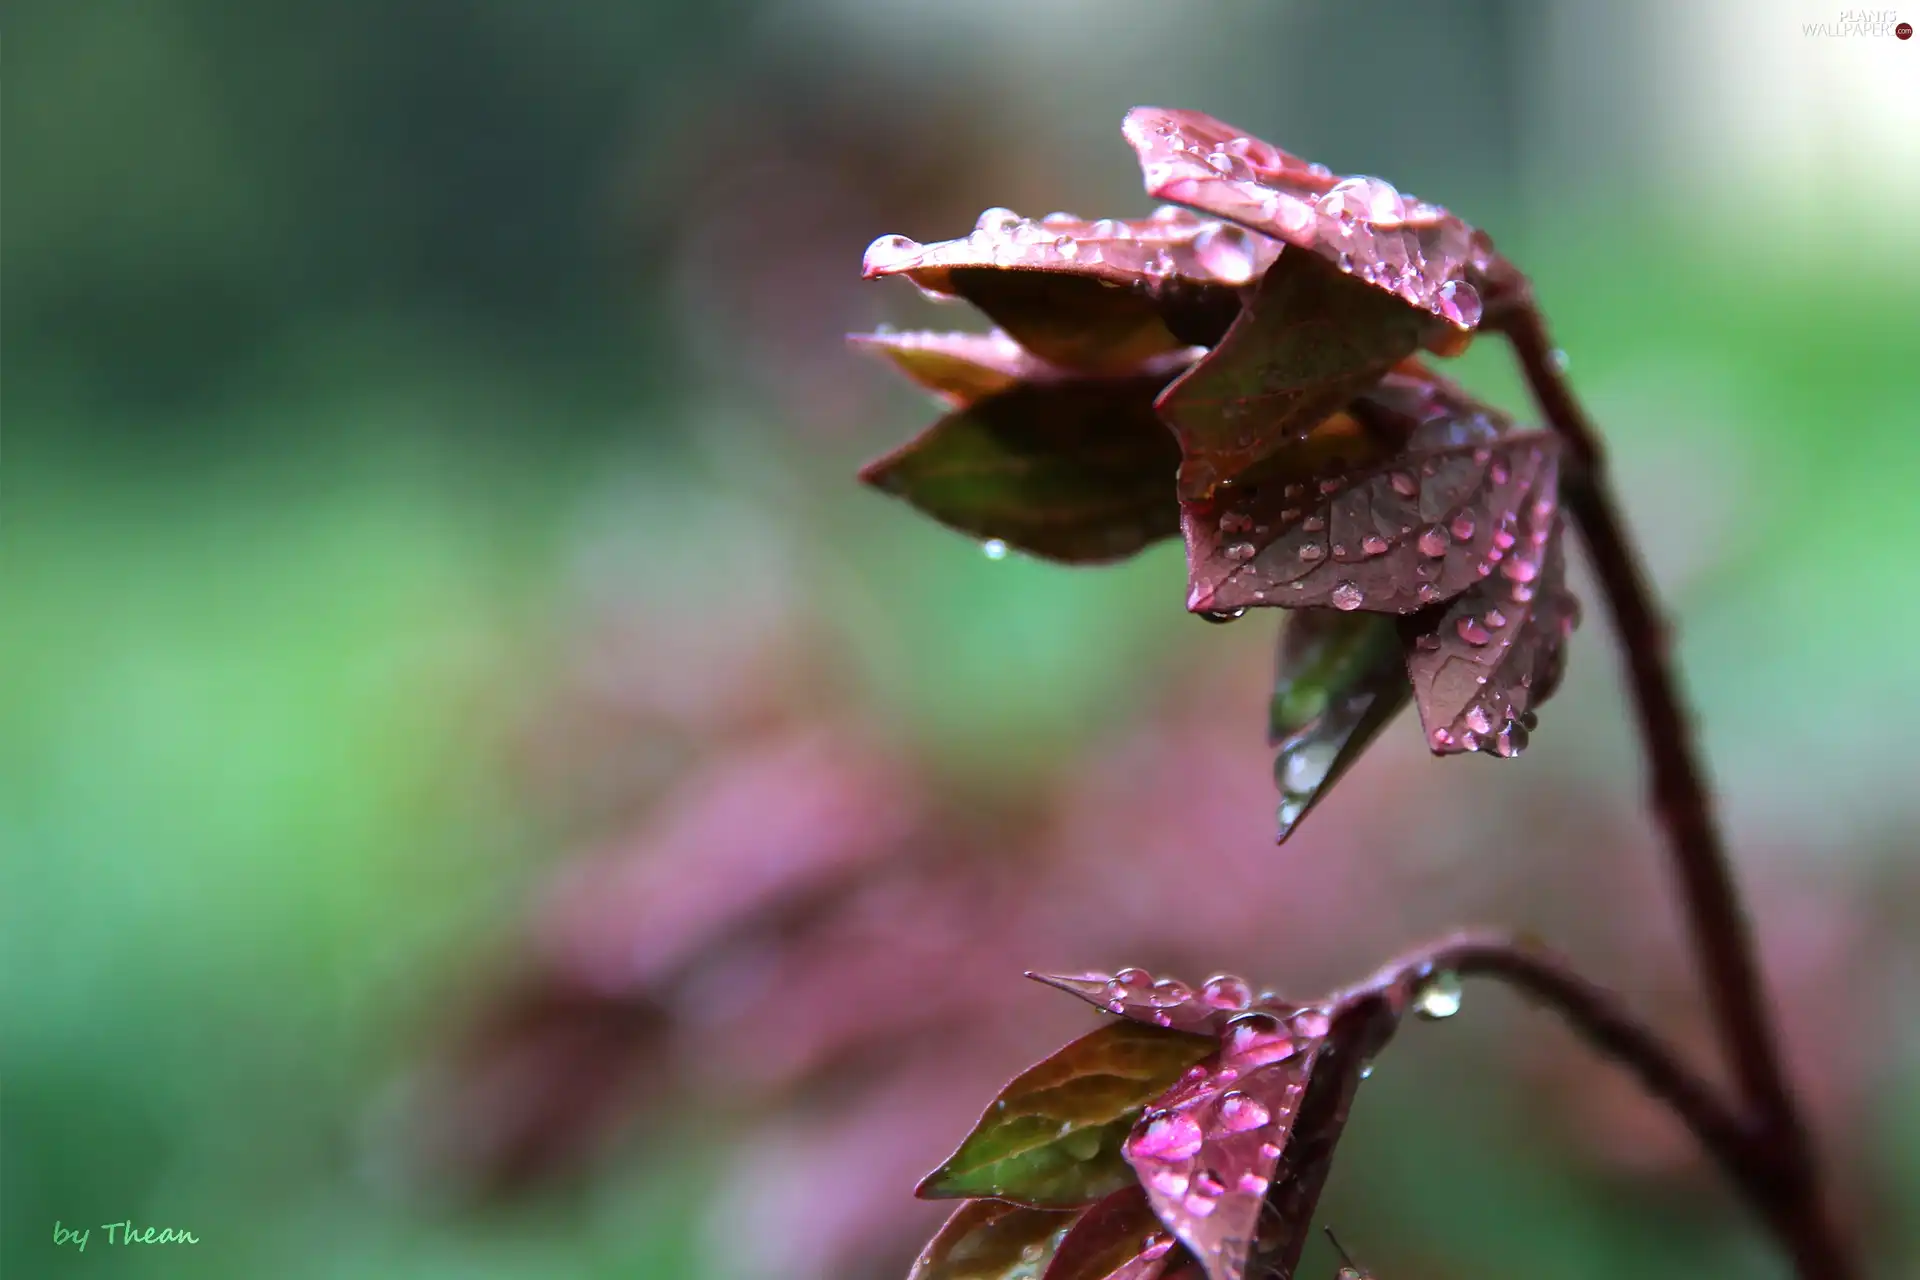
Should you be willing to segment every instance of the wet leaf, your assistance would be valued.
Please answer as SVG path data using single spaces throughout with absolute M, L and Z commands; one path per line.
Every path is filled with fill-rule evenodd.
M 1491 574 L 1512 547 L 1523 511 L 1554 491 L 1559 443 L 1550 432 L 1512 432 L 1504 417 L 1461 396 L 1438 401 L 1402 384 L 1414 381 L 1396 373 L 1379 395 L 1371 393 L 1315 430 L 1305 442 L 1207 499 L 1182 502 L 1190 581 L 1189 609 L 1199 612 L 1229 611 L 1250 606 L 1328 606 L 1346 611 L 1409 613 L 1451 598 Z M 1411 411 L 1444 402 L 1444 412 L 1417 419 Z M 1382 445 L 1405 432 L 1405 447 L 1387 454 Z
M 1088 221 L 1063 213 L 1032 221 L 1004 209 L 989 209 L 966 238 L 924 245 L 901 236 L 882 237 L 868 248 L 862 268 L 867 278 L 902 274 L 933 295 L 967 299 L 1033 354 L 1058 365 L 1095 372 L 1124 372 L 1157 355 L 1218 340 L 1239 309 L 1239 289 L 1258 277 L 1279 250 L 1274 241 L 1235 226 L 1169 206 L 1148 219 Z
M 1263 1210 L 1331 1025 L 1327 1010 L 1313 1007 L 1297 1010 L 1289 1020 L 1262 1011 L 1238 1015 L 1224 1028 L 1219 1054 L 1188 1075 L 1141 1117 L 1123 1146 L 1157 1215 L 1205 1267 L 1209 1280 L 1241 1280 L 1253 1250 Z
M 1399 1021 L 1399 1011 L 1389 999 L 1372 994 L 1334 1008 L 1326 1036 L 1318 1044 L 1310 1066 L 1309 1081 L 1295 1118 L 1284 1139 L 1264 1217 L 1254 1245 L 1251 1273 L 1277 1280 L 1292 1280 L 1301 1252 L 1312 1229 L 1312 1219 L 1354 1098 L 1369 1063 L 1391 1036 Z
M 1042 1280 L 1155 1280 L 1173 1263 L 1184 1259 L 1184 1253 L 1173 1236 L 1163 1228 L 1140 1185 L 1132 1183 L 1085 1210 L 1061 1242 Z
M 1119 1144 L 1138 1112 L 1216 1047 L 1208 1039 L 1125 1021 L 1113 1021 L 1074 1042 L 1009 1082 L 953 1156 L 921 1183 L 915 1194 L 930 1199 L 988 1195 L 1037 1207 L 1063 1208 L 1087 1205 L 1128 1184 L 1130 1177 L 1120 1157 Z
M 1565 643 L 1579 620 L 1579 605 L 1565 584 L 1563 525 L 1557 515 L 1551 488 L 1524 509 L 1514 542 L 1493 573 L 1445 607 L 1404 620 L 1406 662 L 1424 728 L 1435 755 L 1487 750 L 1502 756 L 1514 756 L 1526 746 L 1536 709 L 1557 687 L 1563 667 Z
M 950 1217 L 917 1258 L 907 1280 L 1036 1280 L 1043 1273 L 1075 1217 L 1073 1213 L 1047 1211 L 988 1200 L 977 1200 L 962 1206 Z
M 1271 267 L 1216 349 L 1166 389 L 1157 406 L 1181 443 L 1180 492 L 1187 499 L 1206 499 L 1219 486 L 1308 436 L 1323 421 L 1414 351 L 1430 320 L 1375 290 L 1366 288 L 1306 252 L 1286 252 Z
M 855 347 L 889 359 L 912 380 L 940 397 L 958 409 L 1024 382 L 1052 380 L 1062 376 L 1062 371 L 1028 352 L 1002 330 L 983 333 L 923 331 L 850 334 L 847 341 Z
M 1299 1007 L 1268 991 L 1256 994 L 1247 980 L 1231 974 L 1217 974 L 1195 988 L 1173 977 L 1155 978 L 1148 970 L 1130 966 L 1112 974 L 1093 972 L 1075 975 L 1026 974 L 1030 978 L 1077 996 L 1096 1007 L 1140 1023 L 1216 1037 L 1234 1016 L 1257 1010 L 1290 1017 Z
M 904 447 L 866 466 L 860 478 L 903 499 L 952 528 L 1057 561 L 1086 562 L 1119 559 L 1177 531 L 1179 516 L 1171 485 L 1179 450 L 1153 408 L 1154 397 L 1166 379 L 1163 375 L 1023 384 L 953 412 Z
M 1372 287 L 1443 319 L 1458 330 L 1472 330 L 1478 323 L 1495 258 L 1490 239 L 1444 209 L 1401 193 L 1382 179 L 1361 176 L 1342 178 L 1200 112 L 1138 106 L 1125 117 L 1123 133 L 1138 155 L 1148 193 L 1230 220 L 1314 253 Z
M 1281 797 L 1277 815 L 1279 841 L 1284 842 L 1298 824 L 1407 702 L 1411 692 L 1397 626 L 1392 618 L 1315 609 L 1291 613 L 1281 635 L 1275 685 L 1270 706 L 1270 742 L 1278 748 L 1274 770 Z

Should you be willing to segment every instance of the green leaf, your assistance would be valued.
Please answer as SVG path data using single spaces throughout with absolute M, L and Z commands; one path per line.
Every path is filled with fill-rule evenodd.
M 923 1181 L 915 1194 L 928 1199 L 991 1196 L 1039 1208 L 1081 1207 L 1129 1185 L 1134 1180 L 1119 1147 L 1140 1111 L 1218 1047 L 1214 1039 L 1121 1020 L 1108 1023 L 1016 1077 L 1003 1090 L 953 1156 Z
M 956 1211 L 929 1242 L 912 1267 L 908 1280 L 1033 1280 L 1043 1272 L 1078 1214 L 1035 1209 L 991 1200 L 969 1202 Z
M 1180 513 L 1172 485 L 1180 451 L 1152 405 L 1168 375 L 1162 372 L 1145 376 L 1024 384 L 951 413 L 906 446 L 866 466 L 861 479 L 901 498 L 949 527 L 1043 557 L 1072 563 L 1119 559 L 1180 530 Z
M 1292 612 L 1281 635 L 1275 683 L 1270 706 L 1269 739 L 1278 748 L 1273 771 L 1281 796 L 1278 812 L 1278 841 L 1284 842 L 1304 817 L 1408 701 L 1411 691 L 1397 621 L 1391 616 L 1314 609 Z
M 1177 437 L 1183 454 L 1179 477 L 1182 498 L 1199 499 L 1290 444 L 1305 438 L 1317 424 L 1375 383 L 1398 361 L 1414 352 L 1425 332 L 1441 322 L 1306 251 L 1282 251 L 1216 349 L 1167 388 L 1157 406 Z

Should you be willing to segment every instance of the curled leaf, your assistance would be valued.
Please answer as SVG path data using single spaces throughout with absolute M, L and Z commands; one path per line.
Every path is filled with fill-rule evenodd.
M 1190 1073 L 1141 1117 L 1123 1148 L 1159 1218 L 1202 1263 L 1210 1280 L 1243 1280 L 1264 1207 L 1331 1022 L 1326 1009 L 1309 1008 L 1296 1011 L 1290 1020 L 1261 1011 L 1238 1015 L 1223 1030 L 1220 1053 Z
M 965 298 L 1038 357 L 1062 366 L 1097 372 L 1123 372 L 1156 355 L 1217 340 L 1239 309 L 1238 290 L 1261 274 L 1279 250 L 1266 236 L 1169 206 L 1146 219 L 1088 221 L 1063 213 L 1032 221 L 1004 209 L 988 209 L 966 238 L 924 245 L 902 236 L 883 236 L 868 248 L 862 268 L 868 278 L 902 274 L 934 296 Z
M 1563 667 L 1565 643 L 1578 622 L 1579 605 L 1565 584 L 1563 525 L 1557 516 L 1553 490 L 1548 487 L 1521 511 L 1520 525 L 1493 572 L 1446 607 L 1405 620 L 1406 662 L 1423 724 L 1435 755 L 1487 750 L 1501 756 L 1515 756 L 1526 746 L 1537 708 L 1557 687 Z
M 1076 1215 L 1047 1211 L 982 1199 L 961 1206 L 938 1231 L 913 1264 L 908 1280 L 1036 1280 L 1044 1271 Z
M 938 395 L 951 406 L 961 408 L 1023 382 L 1042 381 L 1061 377 L 1060 370 L 1030 353 L 1004 331 L 994 330 L 987 333 L 928 331 L 862 333 L 847 335 L 853 347 L 887 358 L 915 382 Z
M 861 479 L 903 499 L 952 528 L 1051 559 L 1077 563 L 1118 559 L 1177 531 L 1179 516 L 1171 485 L 1179 450 L 1152 407 L 1165 375 L 1023 384 L 959 409 L 898 450 L 866 466 Z
M 1286 252 L 1274 262 L 1217 348 L 1167 388 L 1157 406 L 1181 443 L 1180 492 L 1187 499 L 1205 499 L 1221 485 L 1308 436 L 1314 428 L 1415 350 L 1429 321 L 1385 295 L 1360 285 L 1306 252 Z
M 1494 255 L 1490 239 L 1441 207 L 1404 195 L 1382 179 L 1361 176 L 1342 178 L 1200 112 L 1137 106 L 1124 118 L 1123 133 L 1137 153 L 1148 193 L 1230 220 L 1319 255 L 1353 277 L 1466 331 L 1478 325 Z
M 1256 994 L 1247 980 L 1231 974 L 1217 974 L 1195 988 L 1173 977 L 1155 978 L 1148 970 L 1130 966 L 1112 974 L 1091 972 L 1078 975 L 1026 974 L 1030 978 L 1072 994 L 1097 1007 L 1136 1022 L 1198 1034 L 1217 1036 L 1232 1018 L 1253 1010 L 1288 1017 L 1299 1008 L 1267 990 Z
M 1156 1280 L 1178 1256 L 1179 1247 L 1174 1237 L 1163 1228 L 1140 1186 L 1132 1183 L 1083 1211 L 1060 1243 L 1042 1280 Z
M 1136 1115 L 1216 1046 L 1205 1038 L 1118 1020 L 1098 1028 L 1017 1077 L 1004 1088 L 954 1155 L 923 1181 L 915 1194 L 928 1199 L 989 1196 L 1046 1209 L 1085 1206 L 1127 1185 L 1129 1177 L 1118 1147 Z
M 1402 410 L 1403 389 L 1395 385 L 1382 397 L 1362 396 L 1347 414 L 1326 421 L 1305 442 L 1209 498 L 1183 501 L 1183 525 L 1188 549 L 1191 610 L 1212 612 L 1269 604 L 1408 614 L 1449 598 L 1486 578 L 1514 544 L 1521 516 L 1543 495 L 1551 502 L 1557 475 L 1558 438 L 1547 432 L 1509 433 L 1505 418 L 1466 399 L 1420 421 Z M 1405 446 L 1392 453 L 1382 446 L 1404 432 Z
M 1284 842 L 1302 819 L 1406 703 L 1411 692 L 1395 620 L 1370 614 L 1348 614 L 1316 609 L 1291 613 L 1281 635 L 1275 685 L 1270 706 L 1270 743 L 1279 748 L 1273 772 L 1282 797 L 1277 812 L 1278 840 Z

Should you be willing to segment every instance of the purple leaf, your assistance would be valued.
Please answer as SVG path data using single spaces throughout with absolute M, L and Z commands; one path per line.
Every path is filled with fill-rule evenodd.
M 1085 1210 L 1061 1242 L 1042 1280 L 1156 1280 L 1169 1266 L 1187 1257 L 1173 1236 L 1163 1228 L 1140 1185 L 1130 1184 Z
M 1397 362 L 1414 352 L 1431 320 L 1337 272 L 1309 253 L 1282 252 L 1215 350 L 1167 388 L 1157 406 L 1181 444 L 1180 493 L 1187 499 L 1205 499 L 1219 486 L 1311 434 L 1316 426 L 1386 374 Z
M 900 449 L 868 465 L 860 475 L 868 483 L 903 498 L 947 526 L 1048 558 L 1072 563 L 1122 558 L 1178 530 L 1178 510 L 1172 482 L 1179 449 L 1152 406 L 1166 374 L 1023 384 L 955 411 Z
M 1038 1280 L 1075 1217 L 1073 1213 L 1038 1210 L 990 1200 L 975 1200 L 960 1207 L 939 1230 L 914 1263 L 907 1280 Z
M 1263 605 L 1327 607 L 1407 614 L 1452 597 L 1487 578 L 1513 546 L 1523 513 L 1555 493 L 1558 439 L 1547 432 L 1508 433 L 1505 419 L 1463 398 L 1443 413 L 1417 420 L 1401 410 L 1417 406 L 1405 378 L 1397 375 L 1380 395 L 1369 395 L 1316 429 L 1303 446 L 1280 454 L 1268 465 L 1204 500 L 1183 501 L 1192 611 L 1219 612 Z M 1405 448 L 1388 454 L 1381 446 L 1404 431 Z
M 1216 340 L 1238 310 L 1240 288 L 1258 277 L 1274 259 L 1278 244 L 1244 229 L 1168 206 L 1147 219 L 1086 221 L 1064 213 L 1032 221 L 1004 209 L 989 209 L 966 238 L 924 245 L 902 236 L 881 236 L 866 251 L 862 272 L 868 278 L 902 274 L 934 296 L 966 298 L 1035 355 L 1062 366 L 1098 372 L 1126 372 L 1155 355 Z
M 1137 106 L 1124 118 L 1123 133 L 1138 155 L 1149 194 L 1214 214 L 1321 256 L 1361 281 L 1441 318 L 1459 330 L 1472 330 L 1480 321 L 1482 298 L 1495 258 L 1490 239 L 1444 209 L 1400 193 L 1381 178 L 1342 178 L 1200 112 Z
M 1307 813 L 1369 745 L 1382 727 L 1405 706 L 1411 692 L 1395 620 L 1378 616 L 1311 609 L 1291 613 L 1281 635 L 1274 692 L 1270 704 L 1269 737 L 1278 749 L 1273 772 L 1282 797 L 1277 812 L 1278 840 L 1283 843 Z
M 1295 1012 L 1290 1021 L 1262 1011 L 1238 1015 L 1223 1028 L 1219 1055 L 1193 1070 L 1139 1119 L 1123 1148 L 1160 1219 L 1203 1264 L 1210 1280 L 1242 1280 L 1264 1207 L 1331 1022 L 1326 1010 L 1310 1006 Z
M 1523 508 L 1512 541 L 1492 573 L 1445 607 L 1404 620 L 1406 663 L 1423 724 L 1435 755 L 1485 750 L 1512 757 L 1525 747 L 1537 707 L 1556 689 L 1562 672 L 1565 644 L 1579 618 L 1579 606 L 1565 584 L 1562 522 L 1557 517 L 1553 492 L 1549 487 Z
M 1273 1187 L 1254 1247 L 1251 1272 L 1271 1280 L 1292 1280 L 1300 1254 L 1311 1231 L 1313 1215 L 1356 1091 L 1371 1061 L 1396 1029 L 1401 1011 L 1392 1001 L 1374 993 L 1334 1008 L 1330 1027 L 1314 1053 L 1307 1087 L 1273 1175 Z

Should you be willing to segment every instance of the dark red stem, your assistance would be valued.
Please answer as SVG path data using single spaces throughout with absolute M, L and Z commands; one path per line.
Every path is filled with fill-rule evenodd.
M 1422 985 L 1440 973 L 1497 978 L 1556 1012 L 1597 1051 L 1633 1072 L 1645 1090 L 1678 1115 L 1730 1183 L 1791 1256 L 1801 1277 L 1844 1280 L 1855 1273 L 1845 1246 L 1825 1216 L 1817 1196 L 1803 1193 L 1779 1177 L 1768 1133 L 1749 1122 L 1651 1030 L 1637 1020 L 1611 992 L 1577 974 L 1565 960 L 1541 948 L 1498 934 L 1466 932 L 1444 938 L 1391 962 L 1368 979 L 1333 998 L 1334 1009 L 1383 997 L 1404 1010 Z
M 1795 1224 L 1792 1246 L 1802 1277 L 1839 1280 L 1856 1274 L 1846 1250 L 1824 1215 L 1818 1166 L 1781 1061 L 1750 930 L 1717 825 L 1699 754 L 1668 657 L 1669 634 L 1608 482 L 1601 439 L 1564 380 L 1546 326 L 1525 282 L 1515 282 L 1489 319 L 1510 341 L 1546 420 L 1564 439 L 1574 464 L 1563 478 L 1562 499 L 1587 546 L 1621 643 L 1647 761 L 1654 810 L 1666 832 L 1694 947 L 1722 1048 L 1738 1084 L 1746 1125 L 1760 1140 L 1749 1148 L 1769 1185 L 1770 1221 L 1791 1214 Z

